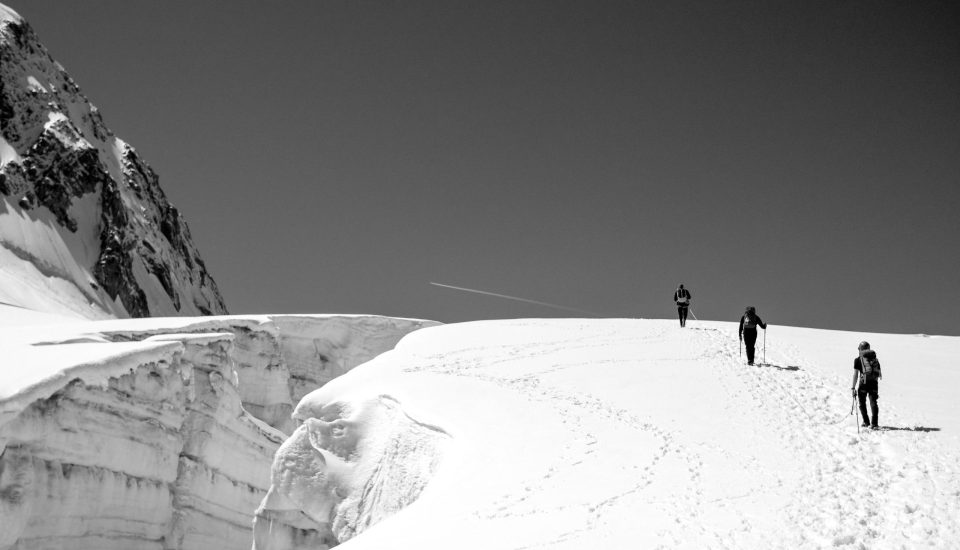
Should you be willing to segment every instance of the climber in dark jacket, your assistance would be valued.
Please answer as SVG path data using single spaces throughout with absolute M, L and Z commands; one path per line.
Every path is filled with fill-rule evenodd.
M 673 299 L 677 306 L 680 324 L 681 327 L 685 327 L 691 296 L 689 290 L 685 289 L 683 284 L 680 284 L 678 289 L 674 293 Z
M 757 315 L 755 307 L 749 305 L 741 318 L 739 326 L 739 339 L 745 343 L 747 352 L 748 365 L 754 365 L 755 345 L 757 338 L 757 331 L 756 327 L 759 326 L 765 330 L 767 326 Z
M 869 342 L 863 341 L 858 346 L 858 356 L 854 360 L 854 376 L 851 390 L 858 399 L 860 412 L 864 427 L 869 427 L 879 430 L 878 417 L 879 408 L 878 403 L 878 383 L 882 376 L 879 363 L 876 359 L 876 352 L 871 350 Z M 872 417 L 872 423 L 868 416 L 867 401 L 869 395 Z M 864 362 L 868 362 L 868 369 L 870 373 L 864 373 Z

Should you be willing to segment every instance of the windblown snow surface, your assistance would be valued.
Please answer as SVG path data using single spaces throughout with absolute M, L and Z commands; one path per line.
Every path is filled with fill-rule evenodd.
M 960 416 L 955 393 L 960 386 L 960 338 L 858 333 L 772 326 L 758 344 L 759 366 L 747 366 L 739 353 L 735 323 L 691 322 L 685 330 L 662 320 L 510 320 L 446 325 L 409 333 L 397 347 L 304 397 L 293 414 L 302 424 L 275 455 L 272 486 L 257 519 L 255 549 L 323 547 L 283 533 L 285 520 L 305 529 L 331 529 L 345 550 L 379 549 L 522 548 L 956 548 L 960 547 Z M 883 364 L 880 431 L 858 431 L 850 390 L 857 343 L 869 339 Z M 383 518 L 364 499 L 407 506 Z M 369 414 L 370 407 L 402 409 L 403 415 Z M 390 452 L 405 441 L 407 452 Z M 383 435 L 405 429 L 405 437 Z

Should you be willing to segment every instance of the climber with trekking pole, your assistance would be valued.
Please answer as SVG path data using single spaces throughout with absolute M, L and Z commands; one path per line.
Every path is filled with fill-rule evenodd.
M 739 340 L 746 345 L 747 357 L 747 365 L 754 365 L 755 347 L 757 336 L 757 326 L 765 330 L 767 326 L 759 317 L 756 313 L 756 308 L 753 306 L 748 306 L 743 316 L 741 317 L 739 327 Z M 764 361 L 765 359 L 765 349 L 764 351 Z
M 863 341 L 858 346 L 859 355 L 854 359 L 854 375 L 851 390 L 854 397 L 859 403 L 859 409 L 863 427 L 869 427 L 874 430 L 879 429 L 878 418 L 879 407 L 877 402 L 879 397 L 878 392 L 879 381 L 882 377 L 880 365 L 875 351 L 871 349 L 869 342 Z M 866 402 L 869 396 L 872 420 L 868 415 Z

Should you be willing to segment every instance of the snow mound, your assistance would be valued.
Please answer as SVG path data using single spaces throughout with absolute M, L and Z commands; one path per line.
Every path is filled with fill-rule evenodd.
M 432 476 L 441 458 L 442 448 L 449 437 L 442 429 L 422 423 L 405 412 L 400 402 L 387 395 L 351 399 L 347 401 L 326 401 L 324 391 L 309 394 L 301 403 L 311 403 L 310 415 L 275 454 L 271 489 L 258 511 L 255 526 L 256 545 L 260 547 L 283 546 L 296 534 L 290 527 L 316 532 L 326 544 L 348 540 L 367 527 L 391 516 L 416 500 Z M 289 528 L 279 528 L 275 519 Z M 306 413 L 298 409 L 297 417 Z
M 348 540 L 349 549 L 380 548 L 693 548 L 952 547 L 960 537 L 960 418 L 953 393 L 960 382 L 954 359 L 960 352 L 960 339 L 842 332 L 771 326 L 757 353 L 763 364 L 748 367 L 739 352 L 735 323 L 692 322 L 683 330 L 674 321 L 630 320 L 513 320 L 444 325 L 409 334 L 395 349 L 345 374 L 302 400 L 294 413 L 301 425 L 275 456 L 270 493 L 259 509 L 256 549 L 320 548 Z M 858 341 L 871 341 L 885 367 L 881 390 L 881 431 L 858 432 L 849 390 Z M 415 487 L 382 476 L 380 456 L 404 439 L 414 442 L 393 458 L 392 470 L 417 481 Z M 394 514 L 358 513 L 346 503 L 373 494 Z

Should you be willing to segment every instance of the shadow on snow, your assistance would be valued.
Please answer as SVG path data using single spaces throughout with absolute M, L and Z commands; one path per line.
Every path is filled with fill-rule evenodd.
M 879 428 L 880 431 L 902 431 L 925 432 L 938 432 L 942 430 L 940 428 L 932 427 L 915 426 L 910 427 L 881 426 Z
M 792 371 L 796 371 L 800 370 L 800 366 L 780 366 L 775 364 L 769 363 L 756 363 L 756 365 L 759 369 L 760 367 L 775 368 L 781 370 Z

